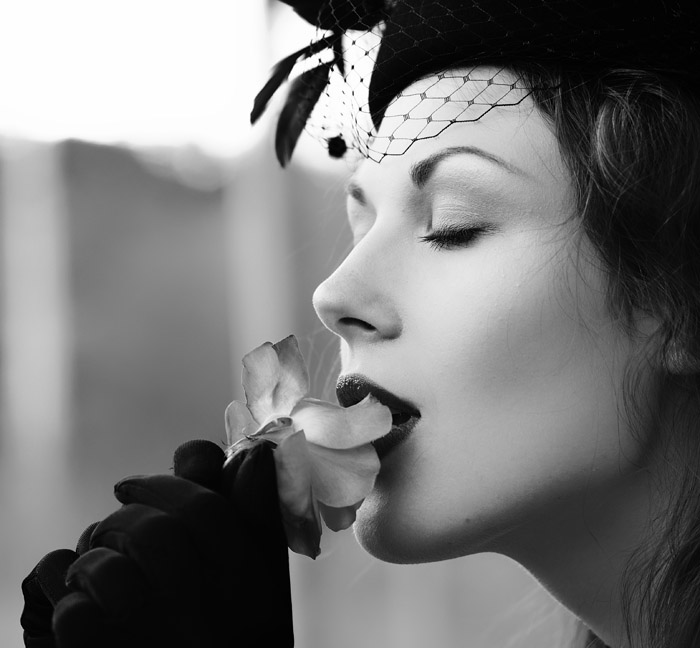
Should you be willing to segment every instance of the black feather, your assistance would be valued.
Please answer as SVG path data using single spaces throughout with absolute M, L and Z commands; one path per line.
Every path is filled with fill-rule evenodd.
M 338 37 L 333 39 L 332 46 L 334 54 L 334 61 L 340 73 L 344 78 L 345 74 L 345 62 L 343 53 L 342 36 L 341 34 L 333 34 Z
M 271 77 L 260 91 L 255 98 L 253 107 L 250 116 L 251 124 L 255 123 L 263 113 L 267 106 L 271 98 L 282 84 L 286 81 L 295 65 L 300 59 L 309 57 L 333 45 L 324 38 L 314 42 L 289 55 L 277 63 L 273 68 Z
M 305 72 L 293 81 L 284 106 L 281 112 L 277 126 L 275 145 L 278 160 L 283 168 L 289 162 L 297 142 L 314 107 L 328 83 L 330 72 L 333 66 L 333 62 L 326 62 Z

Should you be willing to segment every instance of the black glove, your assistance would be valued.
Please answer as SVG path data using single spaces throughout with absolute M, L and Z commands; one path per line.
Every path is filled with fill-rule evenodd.
M 60 549 L 45 556 L 21 585 L 26 602 L 21 620 L 26 648 L 118 648 L 157 647 L 178 648 L 253 647 L 287 648 L 293 646 L 292 618 L 287 546 L 279 511 L 272 446 L 264 441 L 239 454 L 223 468 L 224 451 L 209 441 L 191 441 L 176 449 L 173 475 L 127 477 L 115 486 L 115 496 L 124 506 L 101 522 L 86 529 L 75 552 Z

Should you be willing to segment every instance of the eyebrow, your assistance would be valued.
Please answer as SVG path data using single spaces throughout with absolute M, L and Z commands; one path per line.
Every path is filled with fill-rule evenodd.
M 425 186 L 433 174 L 439 163 L 448 158 L 458 155 L 476 155 L 488 161 L 497 165 L 510 173 L 518 175 L 526 175 L 523 171 L 499 157 L 480 148 L 473 146 L 455 146 L 442 149 L 413 164 L 409 171 L 409 175 L 414 185 L 419 189 Z M 346 194 L 354 199 L 362 206 L 367 206 L 367 199 L 364 191 L 352 177 L 346 185 Z
M 472 146 L 456 146 L 446 148 L 438 151 L 430 155 L 424 159 L 412 165 L 409 172 L 410 178 L 417 188 L 423 188 L 429 180 L 440 162 L 450 157 L 463 154 L 476 155 L 490 162 L 495 164 L 510 173 L 524 176 L 524 172 L 499 157 L 480 148 Z

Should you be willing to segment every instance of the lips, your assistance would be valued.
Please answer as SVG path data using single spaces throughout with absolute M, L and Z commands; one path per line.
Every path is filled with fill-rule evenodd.
M 417 407 L 410 402 L 400 398 L 359 374 L 348 374 L 340 377 L 337 383 L 336 392 L 339 404 L 344 407 L 349 407 L 363 400 L 370 393 L 391 410 L 392 416 L 392 430 L 386 435 L 372 442 L 378 454 L 381 458 L 402 441 L 407 438 L 421 415 Z
M 420 417 L 420 412 L 413 404 L 380 387 L 360 374 L 347 374 L 339 378 L 336 388 L 336 393 L 339 403 L 343 407 L 348 407 L 360 402 L 370 393 L 377 398 L 380 402 L 392 411 L 392 425 L 399 425 L 405 422 L 412 416 Z

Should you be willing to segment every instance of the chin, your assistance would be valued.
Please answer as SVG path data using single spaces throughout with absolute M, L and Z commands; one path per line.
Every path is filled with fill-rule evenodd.
M 385 562 L 397 564 L 412 564 L 426 561 L 416 556 L 416 543 L 406 542 L 407 537 L 410 538 L 412 534 L 402 533 L 397 529 L 395 525 L 385 519 L 376 501 L 370 496 L 363 504 L 357 513 L 357 517 L 353 527 L 355 536 L 361 547 L 373 557 Z
M 416 508 L 415 504 L 402 497 L 390 496 L 381 489 L 375 487 L 357 512 L 357 517 L 353 528 L 356 539 L 365 551 L 381 561 L 396 564 L 416 564 L 442 561 L 485 552 L 503 552 L 506 547 L 504 541 L 507 531 L 491 516 L 475 512 L 470 516 L 450 516 L 444 519 L 431 518 L 430 513 Z
M 390 503 L 389 498 L 381 495 L 375 489 L 365 501 L 358 511 L 354 529 L 355 537 L 364 550 L 374 557 L 382 561 L 395 564 L 416 564 L 446 560 L 477 552 L 476 546 L 472 552 L 460 543 L 451 542 L 440 533 L 436 533 L 434 528 L 426 528 L 418 522 L 420 516 L 411 515 L 409 511 L 404 510 L 401 503 Z

